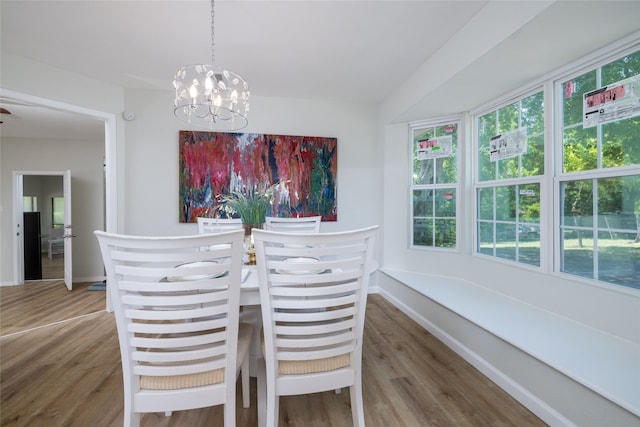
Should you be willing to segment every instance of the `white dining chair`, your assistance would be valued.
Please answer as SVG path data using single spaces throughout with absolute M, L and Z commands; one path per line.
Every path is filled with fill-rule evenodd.
M 311 216 L 309 217 L 294 217 L 290 218 L 272 217 L 265 217 L 265 230 L 278 231 L 290 233 L 320 233 L 321 216 Z
M 228 427 L 236 425 L 236 382 L 240 366 L 243 370 L 242 387 L 244 405 L 249 406 L 249 384 L 248 353 L 252 332 L 252 326 L 239 323 L 239 311 L 243 232 L 239 230 L 225 233 L 168 237 L 131 236 L 95 231 L 100 247 L 107 275 L 107 287 L 114 309 L 121 355 L 124 385 L 124 427 L 139 426 L 141 413 L 178 411 L 224 404 L 224 425 Z M 207 251 L 200 251 L 201 247 L 216 247 Z
M 220 232 L 242 229 L 242 222 L 240 218 L 213 218 L 197 217 L 198 231 L 199 234 L 219 233 Z
M 50 228 L 47 240 L 47 246 L 48 258 L 52 260 L 52 255 L 64 253 L 64 229 L 60 227 L 61 228 Z
M 350 390 L 350 402 L 354 426 L 364 426 L 361 367 L 363 331 L 369 279 L 372 266 L 374 241 L 378 226 L 363 229 L 334 233 L 294 234 L 260 230 L 254 230 L 263 324 L 263 343 L 264 365 L 259 365 L 258 380 L 258 405 L 259 425 L 278 426 L 280 396 L 295 395 L 337 390 L 348 386 Z

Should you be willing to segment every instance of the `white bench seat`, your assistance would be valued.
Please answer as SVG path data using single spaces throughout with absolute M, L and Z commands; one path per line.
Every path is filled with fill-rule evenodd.
M 382 269 L 385 274 L 489 332 L 634 414 L 640 417 L 640 345 L 617 337 L 551 312 L 539 308 L 462 279 L 389 269 Z

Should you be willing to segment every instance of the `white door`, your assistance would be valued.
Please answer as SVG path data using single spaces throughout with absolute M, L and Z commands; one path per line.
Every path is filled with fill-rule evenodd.
M 71 170 L 66 170 L 64 174 L 63 181 L 64 207 L 64 278 L 65 284 L 68 290 L 72 290 L 72 244 L 74 235 L 72 225 L 71 218 Z

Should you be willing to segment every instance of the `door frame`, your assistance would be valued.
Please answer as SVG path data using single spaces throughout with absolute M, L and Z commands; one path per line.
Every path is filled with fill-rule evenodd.
M 71 195 L 69 190 L 71 185 L 71 170 L 64 171 L 13 171 L 14 236 L 17 238 L 13 246 L 19 248 L 14 257 L 14 282 L 17 284 L 24 284 L 24 233 L 20 231 L 24 229 L 23 216 L 24 176 L 61 176 L 63 179 L 63 191 L 65 199 L 64 226 L 66 235 L 68 230 L 72 235 L 71 222 Z M 64 278 L 65 284 L 68 290 L 72 290 L 72 250 L 70 238 L 65 238 L 64 263 Z
M 118 217 L 117 180 L 117 153 L 116 114 L 91 109 L 44 98 L 38 97 L 15 91 L 0 88 L 3 98 L 45 107 L 71 112 L 104 122 L 105 130 L 105 137 L 104 146 L 105 152 L 104 173 L 105 201 L 104 222 L 105 230 L 109 232 L 118 232 Z M 16 269 L 18 250 L 23 248 L 18 248 L 16 243 L 18 239 L 14 239 L 13 250 L 14 284 L 24 284 L 15 280 L 17 276 Z M 17 222 L 14 210 L 14 227 Z M 109 306 L 109 298 L 107 298 L 107 309 Z

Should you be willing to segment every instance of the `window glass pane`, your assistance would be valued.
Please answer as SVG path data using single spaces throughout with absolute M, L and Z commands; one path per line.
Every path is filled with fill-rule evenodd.
M 482 188 L 478 190 L 478 218 L 482 220 L 494 220 L 494 200 L 493 196 L 494 192 L 494 188 Z
M 544 96 L 543 92 L 539 92 L 522 100 L 521 115 L 521 125 L 527 128 L 527 135 L 541 135 L 544 131 Z
M 498 124 L 497 133 L 503 133 L 517 129 L 519 126 L 519 103 L 514 103 L 498 110 L 498 117 L 497 115 Z
M 520 244 L 519 247 L 518 261 L 527 264 L 535 266 L 540 266 L 540 245 L 535 243 L 535 241 L 530 242 L 525 242 Z
M 606 178 L 598 180 L 598 211 L 599 215 L 614 216 L 619 219 L 616 220 L 620 228 L 623 226 L 635 230 L 635 226 L 630 219 L 635 217 L 636 214 L 640 214 L 640 175 L 610 178 Z
M 512 158 L 502 159 L 497 161 L 498 167 L 498 178 L 501 179 L 515 178 L 518 177 L 519 167 L 519 157 L 514 157 L 516 158 Z
M 635 52 L 603 66 L 598 70 L 591 71 L 563 83 L 564 100 L 563 105 L 563 142 L 564 146 L 563 171 L 567 173 L 574 172 L 633 165 L 640 163 L 640 144 L 636 144 L 640 137 L 640 117 L 630 117 L 603 123 L 583 129 L 583 95 L 588 92 L 602 88 L 640 74 L 640 52 Z M 598 84 L 598 75 L 601 80 Z
M 595 180 L 581 180 L 568 182 L 562 186 L 564 198 L 564 214 L 562 220 L 563 241 L 562 266 L 561 271 L 611 283 L 640 289 L 640 175 L 605 178 Z M 597 185 L 597 205 L 593 213 L 594 181 Z
M 36 212 L 38 211 L 37 202 L 37 197 L 35 196 L 23 196 L 23 212 Z
M 428 184 L 433 183 L 435 170 L 434 159 L 419 160 L 418 155 L 419 141 L 421 140 L 433 138 L 435 132 L 433 128 L 422 128 L 413 130 L 413 185 L 424 184 Z
M 479 117 L 478 122 L 478 133 L 479 163 L 478 176 L 480 181 L 517 178 L 523 176 L 536 176 L 544 174 L 544 95 L 541 91 L 493 112 Z M 524 128 L 526 135 L 526 149 L 522 149 L 522 154 L 517 154 L 511 157 L 499 158 L 492 162 L 490 149 L 492 137 Z
M 515 186 L 496 187 L 496 219 L 504 221 L 515 221 L 515 204 L 516 200 L 515 195 Z M 514 230 L 514 237 L 515 235 L 515 228 Z
M 597 127 L 584 129 L 580 126 L 569 129 L 565 129 L 564 136 L 564 173 L 592 170 L 597 168 Z
M 490 255 L 494 254 L 494 222 L 485 222 L 483 221 L 478 224 L 479 231 L 478 229 L 478 252 L 483 254 Z
M 57 226 L 64 226 L 64 197 L 53 197 L 52 200 L 52 209 L 53 223 L 54 227 Z
M 605 86 L 636 75 L 640 73 L 640 51 L 635 52 L 601 67 L 601 84 Z
M 516 260 L 516 226 L 512 223 L 496 223 L 496 257 L 502 258 L 514 261 Z
M 593 91 L 596 87 L 596 72 L 592 71 L 574 78 L 563 83 L 562 88 L 564 96 L 563 109 L 563 121 L 566 128 L 574 125 L 578 125 L 582 126 L 583 116 L 583 95 L 588 92 Z
M 501 258 L 532 265 L 539 266 L 541 258 L 540 249 L 541 232 L 540 227 L 540 183 L 528 184 L 487 188 L 478 189 L 478 252 L 484 254 L 491 255 Z M 494 210 L 496 214 L 494 220 L 493 215 Z M 496 195 L 495 201 L 492 194 Z M 495 237 L 493 233 L 495 228 Z
M 603 167 L 607 168 L 640 164 L 640 117 L 634 117 L 602 125 L 603 140 L 602 155 Z
M 442 247 L 456 247 L 456 188 L 449 189 L 440 189 L 436 190 L 434 203 L 435 209 L 435 219 L 434 223 L 435 227 L 435 246 Z
M 598 179 L 598 239 L 597 243 L 598 251 L 598 279 L 607 282 L 640 289 L 640 175 L 613 178 Z
M 478 177 L 479 181 L 495 180 L 496 168 L 496 164 L 490 160 L 490 142 L 492 137 L 498 134 L 496 120 L 497 112 L 494 111 L 478 118 L 478 158 L 479 168 Z
M 521 156 L 522 161 L 521 172 L 522 177 L 536 176 L 544 174 L 544 135 L 541 134 L 536 136 L 529 136 L 527 140 L 527 146 L 528 150 L 527 154 Z
M 579 180 L 564 183 L 561 188 L 563 199 L 563 214 L 561 219 L 563 228 L 565 233 L 569 232 L 574 234 L 582 227 L 593 227 L 593 184 L 592 180 Z
M 434 192 L 436 196 L 434 201 L 435 207 L 435 217 L 444 217 L 455 218 L 456 210 L 456 191 L 454 187 L 449 189 L 439 189 Z
M 634 288 L 640 289 L 640 243 L 637 242 L 638 232 L 634 231 L 629 233 L 620 232 L 600 231 L 598 235 L 598 280 Z
M 528 184 L 519 186 L 519 204 L 518 209 L 520 221 L 529 223 L 538 224 L 540 223 L 540 185 L 536 183 L 534 184 Z
M 430 190 L 413 190 L 413 217 L 425 217 L 431 215 L 433 209 L 432 204 L 431 198 L 429 196 Z
M 447 157 L 443 157 L 435 159 L 436 165 L 436 184 L 447 184 L 456 183 L 458 179 L 457 176 L 457 153 L 458 131 L 458 124 L 446 124 L 448 125 L 441 126 L 435 129 L 436 137 L 451 136 L 452 140 L 452 155 Z
M 423 246 L 433 246 L 433 226 L 432 221 L 424 218 L 414 218 L 413 223 L 413 244 Z
M 443 247 L 454 248 L 456 245 L 456 223 L 455 219 L 435 219 L 435 246 L 439 247 Z
M 593 278 L 593 258 L 594 254 L 593 245 L 593 233 L 589 231 L 574 231 L 566 233 L 562 239 L 562 271 L 568 273 L 588 278 Z

